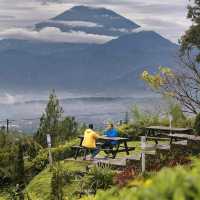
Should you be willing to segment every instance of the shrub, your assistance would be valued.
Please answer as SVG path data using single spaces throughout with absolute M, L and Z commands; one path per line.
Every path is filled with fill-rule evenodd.
M 82 180 L 83 188 L 84 189 L 86 193 L 97 193 L 95 192 L 99 189 L 103 189 L 106 190 L 110 188 L 114 183 L 113 182 L 114 173 L 110 168 L 106 167 L 103 167 L 105 168 L 95 166 L 95 167 L 92 168 L 87 175 L 86 174 Z
M 200 113 L 198 114 L 197 115 L 195 119 L 194 128 L 195 134 L 200 135 Z
M 142 111 L 136 106 L 134 106 L 132 110 L 133 119 L 133 123 L 138 126 L 141 127 L 145 127 L 147 126 L 159 124 L 159 111 L 158 113 L 154 113 Z
M 51 179 L 51 199 L 54 200 L 62 200 L 64 199 L 63 194 L 64 178 L 63 172 L 62 168 L 61 168 L 59 163 L 55 165 L 54 165 L 52 178 Z
M 142 134 L 142 129 L 138 128 L 140 127 L 134 124 L 130 124 L 130 123 L 128 124 L 123 124 L 117 127 L 117 129 L 119 133 L 120 136 L 125 137 L 129 137 L 133 139 L 135 137 L 140 136 L 138 135 Z
M 108 200 L 106 199 L 113 200 L 125 200 L 123 199 L 130 200 L 152 200 L 159 199 L 166 200 L 168 199 L 173 200 L 177 200 L 181 199 L 186 200 L 200 199 L 200 188 L 199 184 L 200 174 L 200 162 L 196 160 L 196 163 L 194 163 L 192 168 L 177 167 L 172 169 L 173 168 L 166 168 L 162 170 L 154 176 L 147 179 L 140 180 L 135 179 L 130 185 L 120 189 L 116 187 L 106 191 L 98 191 L 94 198 L 90 196 L 89 198 L 85 198 L 85 200 Z
M 125 186 L 128 182 L 129 181 L 136 175 L 136 170 L 132 167 L 130 167 L 117 174 L 114 178 L 114 180 L 115 184 L 116 184 L 120 187 Z
M 58 147 L 52 148 L 51 149 L 53 160 L 54 161 L 65 160 L 63 159 L 71 157 L 73 156 L 73 152 L 71 148 L 71 146 L 77 143 L 77 140 L 73 140 L 69 142 L 68 142 L 64 145 L 59 145 Z M 32 161 L 33 165 L 32 169 L 38 172 L 39 172 L 45 168 L 49 161 L 48 160 L 48 149 L 44 149 L 40 150 L 37 156 Z

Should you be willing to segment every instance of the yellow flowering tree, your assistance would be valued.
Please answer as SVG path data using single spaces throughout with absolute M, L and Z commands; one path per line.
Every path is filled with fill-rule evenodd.
M 184 111 L 196 114 L 200 111 L 200 79 L 196 76 L 194 76 L 194 71 L 190 70 L 185 70 L 179 71 L 181 70 L 174 71 L 171 69 L 167 67 L 159 67 L 158 72 L 154 74 L 150 74 L 149 72 L 145 70 L 141 75 L 142 80 L 144 80 L 148 85 L 151 89 L 165 96 L 169 96 L 176 99 L 183 107 Z

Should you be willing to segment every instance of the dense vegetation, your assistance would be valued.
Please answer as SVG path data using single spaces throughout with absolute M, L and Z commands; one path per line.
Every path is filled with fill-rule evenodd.
M 158 174 L 145 177 L 141 177 L 134 179 L 130 180 L 126 186 L 122 188 L 114 187 L 112 189 L 105 191 L 99 191 L 93 198 L 92 196 L 83 198 L 85 200 L 108 200 L 106 199 L 115 200 L 153 200 L 157 199 L 166 200 L 187 200 L 192 199 L 196 200 L 200 198 L 199 174 L 200 170 L 200 162 L 195 161 L 193 164 L 192 168 L 178 166 L 178 167 L 171 169 L 165 169 L 161 170 Z
M 0 166 L 0 181 L 1 187 L 0 198 L 5 199 L 24 199 L 41 200 L 54 199 L 61 200 L 66 199 L 92 198 L 96 194 L 96 198 L 103 198 L 102 195 L 107 198 L 111 196 L 116 199 L 115 194 L 120 197 L 124 193 L 128 192 L 129 193 L 135 192 L 136 188 L 133 189 L 131 183 L 140 182 L 141 189 L 146 183 L 145 178 L 141 176 L 141 180 L 137 178 L 138 176 L 134 170 L 134 168 L 130 168 L 123 172 L 117 173 L 108 167 L 94 167 L 88 168 L 89 163 L 85 162 L 62 161 L 73 156 L 71 146 L 78 143 L 77 134 L 82 134 L 82 127 L 77 125 L 76 131 L 74 133 L 74 122 L 69 120 L 65 125 L 65 130 L 68 130 L 66 138 L 61 141 L 55 139 L 54 147 L 51 148 L 52 155 L 54 164 L 52 169 L 48 167 L 48 148 L 45 148 L 45 144 L 40 145 L 35 137 L 24 135 L 17 133 L 10 133 L 0 132 L 0 141 L 3 148 L 1 149 L 0 154 L 1 159 Z M 163 124 L 169 126 L 168 114 L 173 115 L 173 126 L 193 126 L 194 120 L 195 119 L 186 117 L 182 111 L 180 106 L 176 104 L 170 104 L 169 110 L 158 111 L 156 114 L 141 110 L 135 106 L 132 110 L 132 120 L 117 127 L 122 136 L 127 136 L 131 139 L 137 140 L 138 136 L 144 133 L 144 126 Z M 56 135 L 57 132 L 55 128 L 54 134 L 54 138 L 60 137 Z M 160 114 L 163 111 L 165 114 L 161 119 Z M 108 192 L 98 192 L 101 190 L 108 190 Z M 137 142 L 133 145 L 140 145 Z M 59 125 L 57 130 L 61 130 Z M 123 192 L 118 194 L 119 190 Z

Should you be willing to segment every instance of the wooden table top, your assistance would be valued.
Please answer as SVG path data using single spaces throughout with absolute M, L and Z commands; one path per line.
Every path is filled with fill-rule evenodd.
M 169 137 L 176 138 L 184 139 L 196 141 L 200 141 L 200 136 L 185 134 L 169 134 Z
M 109 141 L 125 141 L 130 140 L 128 138 L 118 137 L 111 137 L 101 136 L 97 139 Z M 83 139 L 85 137 L 83 136 L 79 136 L 80 139 Z
M 190 128 L 178 128 L 172 127 L 172 128 L 165 126 L 150 126 L 145 128 L 149 130 L 167 131 L 180 132 L 188 132 L 193 130 Z

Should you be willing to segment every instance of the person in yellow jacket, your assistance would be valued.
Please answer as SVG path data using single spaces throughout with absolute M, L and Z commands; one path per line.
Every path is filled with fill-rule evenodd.
M 99 139 L 99 134 L 96 133 L 93 129 L 93 124 L 89 124 L 88 130 L 87 128 L 84 133 L 84 138 L 82 144 L 82 146 L 87 148 L 90 149 L 91 149 L 92 155 L 91 159 L 92 159 L 98 154 L 100 150 L 96 147 L 96 141 L 98 137 Z

